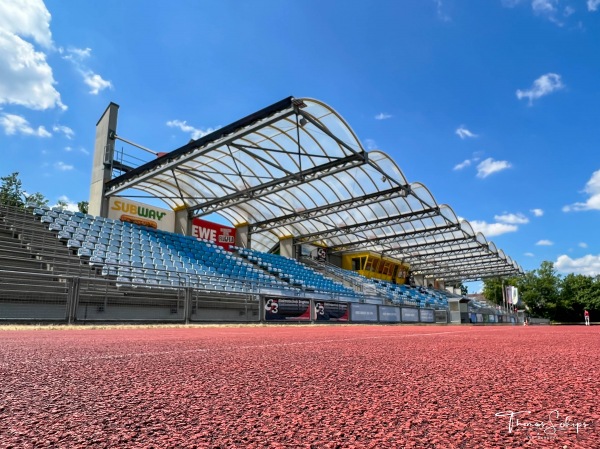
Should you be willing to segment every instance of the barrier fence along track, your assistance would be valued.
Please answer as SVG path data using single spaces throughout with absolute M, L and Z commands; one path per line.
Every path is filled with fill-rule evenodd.
M 0 321 L 57 321 L 61 322 L 112 321 L 149 321 L 184 322 L 196 319 L 251 322 L 258 320 L 258 304 L 255 292 L 229 294 L 208 288 L 195 289 L 185 285 L 154 288 L 141 287 L 131 282 L 118 282 L 113 278 L 102 276 L 102 270 L 73 255 L 71 251 L 40 223 L 34 220 L 30 211 L 0 205 Z M 219 314 L 213 313 L 216 309 L 226 312 Z

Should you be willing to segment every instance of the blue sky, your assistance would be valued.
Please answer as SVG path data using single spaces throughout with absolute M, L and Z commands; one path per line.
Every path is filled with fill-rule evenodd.
M 562 273 L 600 274 L 599 232 L 600 188 L 600 50 L 600 0 L 418 0 L 365 2 L 281 1 L 128 1 L 0 0 L 0 176 L 19 171 L 26 190 L 43 192 L 53 204 L 60 198 L 72 203 L 88 199 L 95 124 L 110 101 L 120 104 L 118 134 L 156 151 L 168 151 L 290 95 L 320 99 L 342 114 L 367 149 L 379 149 L 393 156 L 409 181 L 425 183 L 439 203 L 448 204 L 528 271 L 548 259 Z

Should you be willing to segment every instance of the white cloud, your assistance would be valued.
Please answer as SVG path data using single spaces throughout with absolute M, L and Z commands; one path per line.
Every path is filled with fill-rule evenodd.
M 63 59 L 69 60 L 74 62 L 79 63 L 91 56 L 91 48 L 80 49 L 80 48 L 69 47 L 66 50 L 62 48 L 59 49 L 59 53 L 64 54 Z
M 436 12 L 438 19 L 439 19 L 444 22 L 448 22 L 451 21 L 451 17 L 448 15 L 443 11 L 444 7 L 443 2 L 442 0 L 433 0 L 436 6 Z
M 581 248 L 586 248 L 588 247 L 587 243 L 583 242 L 579 242 L 581 243 L 578 243 L 578 246 Z
M 51 16 L 44 4 L 42 0 L 4 0 L 0 2 L 0 29 L 8 33 L 24 37 L 30 37 L 38 44 L 46 48 L 51 48 L 52 44 L 52 38 L 49 23 L 50 25 Z
M 35 49 L 33 44 L 25 39 L 30 38 L 36 43 L 46 49 L 52 49 L 52 38 L 50 30 L 50 14 L 41 0 L 2 0 L 0 4 L 0 80 L 0 104 L 13 104 L 23 106 L 30 109 L 43 110 L 56 107 L 66 109 L 55 86 L 52 70 L 46 60 L 46 54 Z
M 455 133 L 462 139 L 469 138 L 474 138 L 478 137 L 478 135 L 473 133 L 462 125 L 460 127 L 456 129 Z
M 376 120 L 384 120 L 388 119 L 392 117 L 392 115 L 385 113 L 382 112 L 382 113 L 377 114 L 375 117 Z
M 51 137 L 52 134 L 46 130 L 42 125 L 37 128 L 33 128 L 25 118 L 21 116 L 13 114 L 3 113 L 0 117 L 0 126 L 3 128 L 6 135 L 11 135 L 20 134 L 39 137 Z
M 58 170 L 63 171 L 70 171 L 74 169 L 74 166 L 69 164 L 67 164 L 61 161 L 54 163 L 54 167 Z
M 557 0 L 532 0 L 532 7 L 533 11 L 537 14 L 546 15 L 552 15 L 556 13 L 557 9 L 556 4 L 557 6 Z
M 70 47 L 66 49 L 59 49 L 59 53 L 63 54 L 63 59 L 67 60 L 73 63 L 75 67 L 82 77 L 84 82 L 90 89 L 89 93 L 93 95 L 98 95 L 103 90 L 108 88 L 112 89 L 113 85 L 111 81 L 105 79 L 100 75 L 89 69 L 87 65 L 83 62 L 91 56 L 92 49 L 88 47 L 83 49 Z
M 500 215 L 495 215 L 496 222 L 492 223 L 488 223 L 485 221 L 479 220 L 469 221 L 475 232 L 480 232 L 487 238 L 504 234 L 506 233 L 515 232 L 519 229 L 517 225 L 529 223 L 529 220 L 522 214 L 505 213 Z
M 506 213 L 502 215 L 497 215 L 494 217 L 496 221 L 503 223 L 510 224 L 526 224 L 530 221 L 527 217 L 520 213 L 516 214 Z
M 518 230 L 517 226 L 513 224 L 499 223 L 488 223 L 484 221 L 475 220 L 473 221 L 469 221 L 475 232 L 480 232 L 487 238 L 500 235 L 511 232 L 514 232 Z
M 535 209 L 531 209 L 531 213 L 536 217 L 540 217 L 543 216 L 544 212 L 542 209 L 536 208 Z
M 13 104 L 23 106 L 31 109 L 42 110 L 58 107 L 64 110 L 66 107 L 61 101 L 60 93 L 54 87 L 56 83 L 53 77 L 52 69 L 47 63 L 45 54 L 35 50 L 32 44 L 0 27 L 0 80 L 0 104 Z
M 63 195 L 58 198 L 59 201 L 66 203 L 66 209 L 75 212 L 79 211 L 77 203 L 70 200 L 66 195 Z M 58 202 L 52 206 L 58 206 Z
M 525 4 L 529 3 L 534 14 L 538 16 L 542 17 L 559 26 L 564 26 L 564 22 L 559 18 L 562 17 L 567 18 L 574 14 L 576 10 L 573 6 L 567 5 L 562 8 L 561 2 L 565 3 L 561 0 L 501 0 L 502 6 L 512 8 L 520 4 Z M 600 3 L 600 0 L 588 0 L 588 9 L 590 9 L 590 3 Z
M 584 191 L 589 197 L 586 202 L 577 202 L 571 205 L 564 206 L 562 210 L 565 212 L 576 211 L 600 210 L 600 170 L 596 170 L 586 184 Z
M 91 153 L 88 150 L 82 147 L 78 150 L 82 153 L 86 155 L 88 155 Z
M 378 148 L 377 142 L 373 139 L 365 139 L 363 143 L 364 143 L 365 148 L 370 151 L 370 150 L 374 150 Z
M 476 153 L 472 158 L 464 160 L 463 162 L 456 164 L 453 168 L 455 171 L 464 169 L 465 168 L 470 166 L 481 159 L 480 158 Z
M 530 257 L 534 257 L 534 254 L 530 252 L 526 252 L 525 254 L 524 252 L 524 256 Z
M 570 6 L 566 6 L 564 9 L 563 15 L 566 17 L 568 17 L 575 13 L 575 9 L 574 8 Z
M 560 255 L 554 263 L 554 266 L 558 272 L 580 274 L 588 276 L 596 276 L 600 274 L 600 255 L 587 255 L 577 259 L 572 259 L 566 255 Z
M 461 170 L 471 165 L 472 164 L 472 160 L 468 159 L 460 163 L 455 165 L 453 169 L 454 170 Z
M 600 6 L 600 0 L 587 0 L 587 7 L 589 11 L 593 12 L 597 11 Z
M 113 85 L 112 85 L 111 81 L 104 80 L 101 76 L 91 71 L 87 71 L 82 74 L 84 79 L 84 83 L 88 85 L 90 89 L 89 93 L 96 95 L 101 91 L 108 88 L 112 89 Z
M 481 178 L 485 178 L 490 175 L 509 168 L 513 166 L 507 161 L 497 161 L 492 158 L 487 158 L 478 164 L 477 169 L 477 177 Z
M 174 120 L 166 121 L 166 125 L 170 127 L 177 128 L 184 132 L 189 133 L 194 140 L 198 139 L 215 131 L 221 127 L 203 129 L 197 128 L 187 124 L 187 121 Z
M 535 80 L 531 88 L 527 90 L 517 90 L 516 95 L 518 99 L 528 98 L 528 101 L 530 105 L 534 102 L 533 101 L 565 87 L 561 79 L 560 75 L 553 73 L 548 73 Z
M 67 139 L 71 140 L 74 136 L 74 131 L 69 127 L 61 125 L 54 125 L 53 127 L 53 131 L 56 132 L 64 134 Z
M 545 239 L 541 239 L 543 240 L 539 240 L 536 244 L 538 246 L 552 246 L 554 243 L 552 241 Z

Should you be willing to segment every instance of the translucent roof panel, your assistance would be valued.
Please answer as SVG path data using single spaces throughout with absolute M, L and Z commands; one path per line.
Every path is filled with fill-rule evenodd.
M 409 183 L 398 165 L 383 151 L 366 151 L 348 124 L 330 107 L 315 99 L 289 97 L 117 177 L 106 183 L 106 195 L 125 195 L 133 189 L 146 192 L 161 199 L 173 210 L 187 209 L 194 217 L 217 212 L 235 225 L 248 225 L 253 248 L 267 252 L 275 248 L 281 238 L 292 236 L 297 244 L 309 243 L 326 246 L 333 253 L 368 250 L 404 260 L 426 275 L 446 279 L 460 279 L 461 273 L 470 276 L 480 267 L 484 275 L 490 271 L 490 262 L 498 263 L 498 273 L 518 272 L 512 260 L 505 257 L 480 234 L 475 233 L 467 221 L 459 222 L 457 216 L 448 205 L 439 205 L 425 185 L 417 182 Z

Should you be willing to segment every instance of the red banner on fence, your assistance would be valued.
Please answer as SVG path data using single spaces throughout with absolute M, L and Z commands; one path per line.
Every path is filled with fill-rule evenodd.
M 192 219 L 192 235 L 195 237 L 211 241 L 229 251 L 231 246 L 235 245 L 235 240 L 236 230 L 235 228 L 222 225 L 197 218 Z

